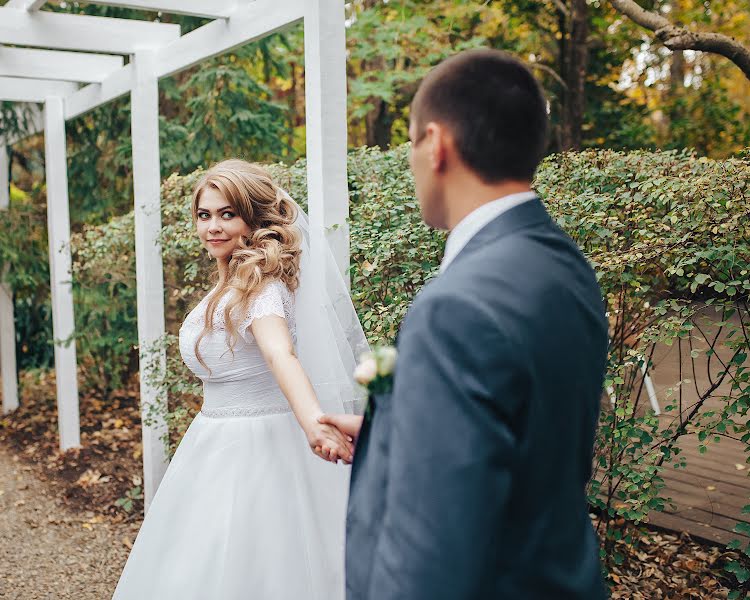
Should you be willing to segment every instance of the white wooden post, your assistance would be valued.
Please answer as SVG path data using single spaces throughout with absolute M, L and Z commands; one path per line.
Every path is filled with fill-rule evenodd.
M 147 510 L 168 465 L 164 439 L 167 429 L 165 418 L 166 398 L 149 379 L 149 373 L 163 373 L 166 359 L 164 350 L 156 350 L 155 346 L 165 331 L 163 267 L 161 251 L 158 239 L 161 229 L 159 134 L 158 111 L 158 82 L 156 77 L 153 51 L 146 50 L 135 53 L 134 62 L 134 79 L 131 98 L 131 122 L 135 208 L 136 271 L 137 277 L 137 314 L 140 357 L 140 385 L 142 422 L 145 506 Z
M 62 98 L 53 96 L 46 99 L 44 112 L 45 134 L 45 156 L 49 250 L 55 367 L 60 447 L 63 451 L 80 445 L 79 407 L 72 282 L 66 149 L 64 111 Z
M 18 394 L 16 364 L 15 341 L 14 308 L 12 290 L 2 280 L 2 273 L 0 273 L 0 377 L 2 381 L 2 411 L 5 415 L 18 407 Z M 0 213 L 9 208 L 10 190 L 8 154 L 4 143 L 0 143 Z
M 323 230 L 342 274 L 348 282 L 349 246 L 347 168 L 347 124 L 344 2 L 332 0 L 307 0 L 304 21 L 306 119 L 307 174 L 309 213 L 312 233 L 311 250 L 314 258 L 323 250 L 316 248 L 316 231 Z

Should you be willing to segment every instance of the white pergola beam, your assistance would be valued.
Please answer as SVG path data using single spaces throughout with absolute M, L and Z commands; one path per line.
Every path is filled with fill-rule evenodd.
M 33 79 L 6 77 L 0 76 L 0 101 L 43 103 L 48 96 L 56 96 L 65 97 L 77 91 L 78 87 L 75 83 L 62 82 L 45 79 Z
M 63 81 L 88 83 L 104 81 L 107 77 L 124 65 L 124 58 L 120 56 L 34 49 L 28 49 L 0 47 L 0 77 L 9 77 L 56 80 Z
M 163 373 L 166 362 L 165 350 L 156 348 L 165 331 L 163 263 L 159 240 L 161 225 L 158 89 L 154 52 L 144 51 L 136 54 L 133 65 L 135 81 L 131 98 L 131 134 L 132 138 L 137 292 L 137 320 L 140 358 L 140 387 L 144 472 L 144 491 L 146 511 L 166 470 L 168 462 L 163 436 L 168 432 L 164 417 L 166 400 L 162 391 L 152 383 L 146 375 L 153 372 Z
M 226 18 L 230 16 L 236 3 L 234 0 L 136 0 L 129 1 L 125 0 L 90 0 L 94 3 L 101 5 L 168 13 L 211 18 Z
M 131 63 L 116 71 L 100 84 L 89 84 L 66 98 L 65 107 L 65 119 L 69 120 L 85 113 L 97 107 L 127 94 L 133 89 L 134 73 Z
M 6 414 L 18 408 L 18 392 L 15 345 L 15 332 L 13 294 L 11 288 L 3 282 L 3 273 L 0 271 L 0 377 L 2 381 L 2 413 Z M 6 147 L 3 143 L 0 147 L 0 214 L 8 210 L 10 195 L 9 161 Z
M 277 0 L 256 0 L 242 7 L 240 12 L 226 21 L 215 21 L 197 29 L 156 51 L 155 66 L 157 78 L 168 76 L 244 44 L 258 39 L 298 21 L 304 17 L 305 4 L 303 0 L 288 0 L 281 3 Z M 127 65 L 98 84 L 88 85 L 66 99 L 66 119 L 71 119 L 128 93 L 133 87 L 133 70 Z
M 311 229 L 322 234 L 311 238 L 311 245 L 323 237 L 327 239 L 343 277 L 348 283 L 349 253 L 347 163 L 347 123 L 344 3 L 327 0 L 307 0 L 304 20 L 306 128 L 308 202 Z M 322 258 L 327 249 L 310 247 L 312 256 Z
M 183 36 L 178 40 L 158 49 L 156 53 L 156 65 L 158 77 L 168 76 L 218 55 L 271 34 L 303 18 L 305 10 L 305 0 L 255 0 L 238 7 L 230 19 L 214 21 Z
M 43 11 L 29 12 L 5 6 L 0 8 L 0 44 L 7 44 L 67 50 L 74 50 L 120 54 L 131 54 L 140 49 L 155 48 L 172 42 L 180 36 L 180 25 L 118 18 L 66 14 Z
M 39 10 L 46 2 L 46 0 L 9 0 L 5 6 L 22 10 L 25 10 L 30 12 Z
M 55 367 L 60 448 L 64 451 L 80 445 L 79 407 L 73 298 L 70 240 L 70 229 L 65 129 L 62 97 L 49 97 L 45 103 L 44 117 L 45 127 L 45 157 L 48 228 Z

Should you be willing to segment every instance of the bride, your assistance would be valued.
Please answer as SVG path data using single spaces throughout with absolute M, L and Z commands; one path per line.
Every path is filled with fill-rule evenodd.
M 310 233 L 305 214 L 272 180 L 264 168 L 239 160 L 227 160 L 212 167 L 198 182 L 193 193 L 193 215 L 200 241 L 218 264 L 218 284 L 188 315 L 179 333 L 182 359 L 204 383 L 204 403 L 180 444 L 152 502 L 114 594 L 114 600 L 343 599 L 343 546 L 349 470 L 332 463 L 352 461 L 353 441 L 334 427 L 317 422 L 324 412 L 351 411 L 358 394 L 349 378 L 356 354 L 367 347 L 351 301 L 331 257 L 321 263 L 309 260 Z

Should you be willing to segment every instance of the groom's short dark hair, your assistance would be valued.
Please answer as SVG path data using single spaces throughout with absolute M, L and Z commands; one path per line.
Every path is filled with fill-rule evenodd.
M 466 51 L 447 59 L 432 70 L 421 83 L 412 104 L 412 118 L 416 119 L 417 141 L 424 135 L 424 128 L 429 121 L 444 123 L 453 134 L 460 158 L 486 182 L 493 183 L 508 179 L 531 180 L 546 150 L 548 125 L 546 101 L 539 85 L 529 70 L 522 62 L 508 54 L 497 50 L 481 49 Z

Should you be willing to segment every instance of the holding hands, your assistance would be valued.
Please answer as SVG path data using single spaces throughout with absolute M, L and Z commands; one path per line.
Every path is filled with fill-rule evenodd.
M 340 458 L 347 464 L 352 464 L 355 438 L 328 421 L 329 416 L 322 414 L 314 418 L 305 429 L 309 445 L 315 454 L 324 460 L 337 463 Z
M 308 439 L 315 454 L 326 460 L 336 463 L 340 457 L 346 464 L 351 464 L 353 459 L 354 445 L 359 435 L 363 420 L 363 416 L 348 414 L 340 414 L 330 415 L 322 414 L 317 420 L 321 433 L 325 432 L 323 436 L 324 443 L 315 445 L 308 434 Z M 345 447 L 332 445 L 339 440 L 344 437 L 346 443 Z
M 393 387 L 393 375 L 398 354 L 396 348 L 389 346 L 380 346 L 369 352 L 364 354 L 354 373 L 354 378 L 370 395 L 388 393 Z M 362 415 L 346 414 L 321 414 L 316 421 L 322 426 L 332 428 L 338 435 L 346 438 L 348 454 L 342 454 L 339 448 L 332 448 L 328 445 L 315 445 L 311 442 L 314 453 L 322 458 L 336 462 L 339 457 L 347 464 L 351 464 L 353 459 L 354 446 L 359 435 L 364 419 Z M 329 435 L 331 435 L 331 429 L 326 429 Z

